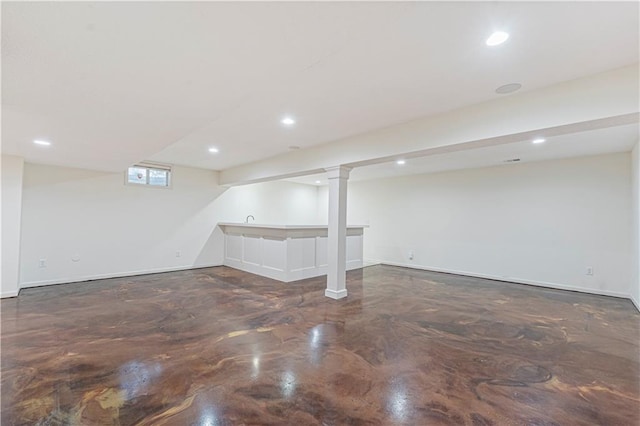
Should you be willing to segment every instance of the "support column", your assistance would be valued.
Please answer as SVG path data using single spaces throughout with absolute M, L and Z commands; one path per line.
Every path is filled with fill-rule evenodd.
M 335 299 L 340 299 L 347 296 L 346 283 L 346 243 L 347 225 L 346 221 L 347 217 L 347 183 L 351 167 L 337 166 L 326 169 L 329 184 L 328 223 L 328 263 L 327 286 L 325 292 L 325 296 Z

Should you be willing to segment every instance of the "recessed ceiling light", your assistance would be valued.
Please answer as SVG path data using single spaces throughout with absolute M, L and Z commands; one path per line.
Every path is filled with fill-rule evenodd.
M 296 123 L 295 119 L 289 116 L 282 118 L 281 122 L 282 124 L 287 126 L 291 126 Z
M 498 87 L 495 91 L 496 93 L 501 94 L 505 94 L 512 93 L 518 90 L 522 87 L 522 85 L 518 83 L 511 83 Z
M 51 144 L 51 142 L 43 140 L 34 140 L 33 143 L 38 145 L 45 146 L 50 146 Z
M 212 147 L 207 150 L 211 153 L 218 153 L 219 151 L 219 149 L 214 147 Z
M 542 138 L 537 138 L 532 141 L 533 144 L 540 144 L 546 142 L 546 139 Z
M 396 164 L 401 165 L 407 164 L 406 163 L 406 161 L 404 160 L 398 160 L 397 159 Z
M 317 184 L 321 184 L 321 181 L 320 180 L 316 180 L 315 183 Z
M 495 46 L 499 45 L 503 43 L 509 38 L 509 34 L 505 32 L 501 31 L 495 31 L 486 41 L 486 45 L 489 46 Z

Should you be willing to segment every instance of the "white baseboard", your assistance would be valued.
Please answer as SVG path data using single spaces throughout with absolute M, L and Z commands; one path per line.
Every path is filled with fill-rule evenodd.
M 60 284 L 73 283 L 94 280 L 116 278 L 160 273 L 171 272 L 212 267 L 222 266 L 222 264 L 204 264 L 202 265 L 191 265 L 175 267 L 158 268 L 143 270 L 112 273 L 92 275 L 70 278 L 56 279 L 52 280 L 34 281 L 21 283 L 21 288 L 26 288 Z
M 7 298 L 16 297 L 18 296 L 19 290 L 15 290 L 17 291 L 12 291 L 4 292 L 0 293 L 0 298 Z
M 325 289 L 325 296 L 336 300 L 341 299 L 347 297 L 347 291 L 346 289 L 338 290 L 339 291 L 329 289 Z
M 591 294 L 602 295 L 629 299 L 640 313 L 640 302 L 629 295 L 622 293 L 596 289 L 590 289 L 554 283 L 514 278 L 507 278 L 485 274 L 453 270 L 441 268 L 394 262 L 365 259 L 363 263 L 364 267 L 382 264 L 383 265 L 395 266 L 428 271 L 448 273 L 465 276 L 488 279 L 504 282 L 510 282 L 554 289 L 574 291 Z M 223 266 L 222 264 L 205 264 L 201 265 L 192 265 L 177 267 L 158 268 L 145 270 L 132 271 L 117 273 L 92 275 L 73 278 L 27 282 L 21 284 L 21 288 L 27 288 L 59 284 L 80 282 L 94 280 L 125 277 L 196 269 Z M 9 298 L 18 296 L 19 290 L 0 293 L 0 298 Z
M 510 282 L 554 289 L 574 291 L 578 292 L 622 298 L 631 299 L 629 294 L 606 290 L 586 288 L 556 283 L 530 280 L 526 279 L 507 277 L 464 271 L 459 271 L 435 267 L 425 266 L 395 262 L 382 261 L 381 264 L 386 265 L 403 267 L 428 271 L 439 272 L 487 279 L 504 282 Z

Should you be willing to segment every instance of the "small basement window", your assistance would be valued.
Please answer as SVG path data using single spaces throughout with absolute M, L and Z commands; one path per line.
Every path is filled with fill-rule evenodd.
M 142 185 L 165 188 L 169 188 L 171 184 L 171 167 L 167 165 L 154 164 L 148 163 L 140 163 L 128 168 L 126 174 L 126 183 L 132 185 Z

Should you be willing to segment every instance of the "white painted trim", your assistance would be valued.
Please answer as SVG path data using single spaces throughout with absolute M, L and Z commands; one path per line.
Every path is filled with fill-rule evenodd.
M 0 294 L 0 298 L 6 298 L 17 297 L 19 292 L 19 290 L 17 291 L 12 291 L 1 293 Z
M 226 258 L 223 265 L 235 269 L 286 283 L 327 275 L 327 265 L 310 267 L 298 270 L 282 270 L 266 267 L 264 265 L 249 263 L 245 261 L 240 261 Z M 356 260 L 347 262 L 347 271 L 363 268 L 363 265 L 361 261 Z
M 223 264 L 228 267 L 242 271 L 272 279 L 283 282 L 287 282 L 287 271 L 279 270 L 271 268 L 266 268 L 259 264 L 248 262 L 244 260 L 234 260 L 230 258 L 226 258 Z
M 224 265 L 236 269 L 287 283 L 320 276 L 327 276 L 329 268 L 328 263 L 323 263 L 319 255 L 321 251 L 318 247 L 319 242 L 328 238 L 325 226 L 305 226 L 299 227 L 295 226 L 270 228 L 265 225 L 261 225 L 248 230 L 235 229 L 235 224 L 219 224 L 225 233 L 225 246 Z M 292 269 L 294 253 L 295 249 L 293 245 L 299 238 L 308 239 L 315 237 L 313 258 L 315 258 L 314 265 L 296 269 Z M 351 243 L 357 244 L 357 258 L 346 259 L 347 254 L 345 249 L 345 270 L 359 269 L 363 267 L 362 255 L 363 251 L 363 227 L 348 227 L 346 239 Z M 279 241 L 284 243 L 285 247 L 281 263 L 282 267 L 276 268 L 265 265 L 264 260 L 264 243 L 267 240 Z M 260 239 L 260 252 L 255 262 L 246 261 L 246 242 L 248 238 L 253 239 Z M 237 245 L 236 249 L 241 251 L 239 258 L 229 256 L 232 241 Z M 241 238 L 239 245 L 237 238 Z M 279 232 L 285 233 L 278 236 Z M 299 230 L 305 231 L 299 234 Z
M 351 171 L 354 168 L 345 166 L 335 166 L 326 168 L 325 169 L 328 179 L 348 179 Z
M 52 280 L 36 281 L 21 283 L 20 288 L 26 288 L 43 286 L 61 284 L 81 282 L 95 280 L 117 278 L 160 273 L 171 272 L 212 267 L 223 266 L 222 264 L 204 264 L 202 265 L 191 265 L 175 267 L 158 268 L 152 269 L 106 274 L 89 275 L 76 278 L 56 279 Z
M 334 299 L 341 299 L 347 297 L 347 291 L 346 289 L 342 289 L 337 291 L 330 289 L 325 289 L 325 296 Z
M 428 271 L 446 273 L 465 276 L 487 279 L 504 282 L 510 282 L 519 284 L 523 284 L 554 289 L 573 291 L 584 293 L 608 296 L 630 299 L 630 295 L 617 292 L 598 289 L 593 289 L 555 283 L 517 278 L 497 276 L 486 274 L 446 269 L 442 268 L 395 262 L 382 261 L 381 264 L 385 265 L 403 267 Z
M 403 267 L 414 269 L 460 275 L 494 280 L 504 282 L 510 282 L 562 290 L 576 291 L 584 293 L 602 295 L 630 299 L 640 313 L 640 303 L 628 295 L 616 292 L 611 292 L 599 290 L 581 288 L 553 283 L 519 279 L 507 279 L 491 275 L 451 270 L 447 269 L 394 262 L 386 262 L 368 259 L 364 261 L 364 267 L 378 265 L 385 265 Z M 202 265 L 194 265 L 190 266 L 161 268 L 147 270 L 133 271 L 116 274 L 104 274 L 88 276 L 74 279 L 50 280 L 21 283 L 21 288 L 26 288 L 60 284 L 80 282 L 94 280 L 116 278 L 141 275 L 196 269 L 223 266 L 222 264 L 206 264 Z M 0 298 L 6 298 L 17 297 L 20 290 L 16 291 L 0 293 Z M 325 296 L 337 299 L 346 297 L 346 289 L 343 294 L 326 294 L 331 291 L 327 289 L 325 292 Z

